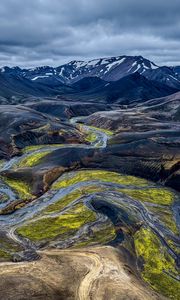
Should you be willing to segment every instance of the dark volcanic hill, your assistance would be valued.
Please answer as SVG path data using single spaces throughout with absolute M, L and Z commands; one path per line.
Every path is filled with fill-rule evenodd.
M 58 118 L 52 117 L 50 115 L 39 112 L 27 107 L 21 106 L 4 105 L 0 105 L 0 159 L 5 158 L 9 158 L 14 155 L 18 155 L 23 147 L 42 144 L 60 144 L 73 143 L 81 143 L 82 139 L 81 134 L 73 125 L 62 122 L 60 123 Z
M 121 78 L 120 80 L 112 82 L 105 82 L 97 78 L 95 79 L 85 78 L 79 81 L 72 85 L 77 91 L 73 94 L 73 97 L 82 100 L 87 100 L 95 102 L 98 101 L 100 102 L 122 104 L 126 105 L 130 104 L 134 102 L 138 102 L 145 101 L 151 99 L 169 95 L 177 91 L 177 90 L 168 86 L 154 81 L 150 81 L 143 76 L 137 72 L 131 75 Z M 72 97 L 70 94 L 69 97 Z
M 165 97 L 154 99 L 147 101 L 143 104 L 141 103 L 138 107 L 144 112 L 151 112 L 151 116 L 158 118 L 161 120 L 172 121 L 180 121 L 180 92 L 178 92 L 176 93 Z
M 0 96 L 3 100 L 8 99 L 10 103 L 13 102 L 14 99 L 20 99 L 26 96 L 35 96 L 39 97 L 48 96 L 55 96 L 59 94 L 63 94 L 71 91 L 71 88 L 59 82 L 58 85 L 53 82 L 47 84 L 47 83 L 34 82 L 21 76 L 22 75 L 0 73 Z M 16 100 L 15 101 L 16 104 Z

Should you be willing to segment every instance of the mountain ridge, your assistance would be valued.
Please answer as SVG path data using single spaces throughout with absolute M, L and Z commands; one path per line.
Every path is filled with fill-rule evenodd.
M 154 98 L 166 96 L 174 93 L 180 90 L 180 70 L 179 66 L 171 68 L 165 66 L 161 67 L 141 56 L 118 56 L 116 57 L 96 59 L 88 61 L 72 61 L 56 68 L 46 66 L 27 69 L 23 69 L 16 67 L 11 68 L 6 66 L 0 69 L 0 83 L 1 87 L 0 94 L 0 101 L 4 104 L 15 104 L 21 101 L 25 97 L 33 96 L 38 97 L 55 97 L 59 96 L 63 97 L 67 100 L 76 100 L 90 101 L 93 99 L 101 102 L 105 101 L 108 102 L 123 98 L 123 102 L 140 101 L 145 101 Z
M 72 84 L 77 81 L 85 77 L 90 77 L 95 76 L 100 78 L 106 81 L 115 81 L 121 78 L 136 72 L 139 72 L 142 76 L 142 74 L 148 79 L 154 78 L 153 80 L 165 83 L 170 86 L 180 89 L 180 67 L 178 66 L 171 67 L 165 66 L 158 66 L 153 62 L 141 56 L 127 56 L 125 55 L 121 56 L 95 59 L 87 61 L 79 61 L 74 60 L 62 65 L 55 67 L 45 66 L 33 68 L 25 69 L 27 68 L 13 67 L 11 68 L 6 66 L 0 69 L 1 73 L 21 75 L 20 76 L 33 81 L 42 82 L 48 83 L 48 80 L 52 77 L 55 82 L 66 84 Z

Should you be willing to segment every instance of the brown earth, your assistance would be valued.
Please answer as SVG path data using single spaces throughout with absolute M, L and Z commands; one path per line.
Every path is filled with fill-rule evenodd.
M 143 283 L 139 277 L 133 269 L 128 266 L 128 259 L 121 250 L 117 250 L 108 246 L 89 248 L 79 250 L 52 250 L 38 253 L 42 256 L 40 260 L 27 263 L 21 263 L 17 264 L 9 263 L 0 264 L 0 272 L 1 276 L 0 285 L 0 300 L 12 300 L 10 299 L 22 300 L 39 299 L 37 300 L 55 299 L 68 300 L 73 299 L 86 300 L 90 299 L 97 300 L 123 300 L 127 299 L 134 300 L 141 300 L 166 299 L 156 293 Z

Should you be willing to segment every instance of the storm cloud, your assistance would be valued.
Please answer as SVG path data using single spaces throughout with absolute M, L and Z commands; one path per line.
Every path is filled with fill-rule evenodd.
M 68 61 L 76 59 L 81 60 L 101 57 L 121 55 L 142 55 L 160 65 L 180 65 L 180 58 L 179 54 L 180 44 L 180 0 L 174 0 L 171 1 L 159 0 L 63 0 L 0 0 L 0 65 L 8 65 L 13 66 L 17 65 L 27 67 L 41 65 L 50 65 L 57 66 Z

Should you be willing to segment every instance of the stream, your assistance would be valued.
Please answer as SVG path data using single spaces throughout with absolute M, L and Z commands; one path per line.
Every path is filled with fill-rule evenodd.
M 92 224 L 86 224 L 81 227 L 74 236 L 65 241 L 52 242 L 51 245 L 61 248 L 69 247 L 74 241 L 79 239 L 84 234 L 91 230 L 92 225 L 95 226 L 105 224 L 108 220 L 108 216 L 96 210 L 95 205 L 98 200 L 99 199 L 115 211 L 123 211 L 128 215 L 130 215 L 135 222 L 143 222 L 158 236 L 162 243 L 167 249 L 170 255 L 178 262 L 178 256 L 176 252 L 167 242 L 170 239 L 174 241 L 176 245 L 179 245 L 180 241 L 178 236 L 176 235 L 160 221 L 156 214 L 149 210 L 146 204 L 116 190 L 127 188 L 127 185 L 110 182 L 104 182 L 94 179 L 96 180 L 85 181 L 81 181 L 64 188 L 57 190 L 51 189 L 38 198 L 12 213 L 7 215 L 0 215 L 0 230 L 6 233 L 7 237 L 20 245 L 26 250 L 30 249 L 34 251 L 36 249 L 36 245 L 27 239 L 21 238 L 16 234 L 16 229 L 21 226 L 26 222 L 31 222 L 31 220 L 37 220 L 48 217 L 40 213 L 50 205 L 58 201 L 78 189 L 90 186 L 100 187 L 103 189 L 108 189 L 104 192 L 95 192 L 89 195 L 83 195 L 80 199 L 76 199 L 69 204 L 61 211 L 47 216 L 53 218 L 62 214 L 67 210 L 72 209 L 75 203 L 82 202 L 96 212 L 96 221 Z M 109 137 L 107 134 L 99 129 L 92 128 L 81 124 L 84 132 L 90 132 L 96 135 L 96 141 L 88 145 L 79 145 L 74 144 L 68 145 L 54 146 L 44 145 L 41 149 L 27 152 L 17 157 L 13 157 L 9 162 L 4 162 L 1 166 L 1 171 L 12 169 L 19 163 L 33 153 L 34 154 L 58 149 L 59 147 L 64 148 L 74 147 L 95 148 L 105 148 Z M 0 194 L 8 198 L 8 200 L 0 202 L 0 209 L 18 199 L 17 193 L 0 178 Z M 180 206 L 179 199 L 180 201 L 179 194 L 173 191 L 175 198 L 173 209 L 174 219 L 175 217 L 178 226 L 180 226 L 179 217 Z M 83 117 L 70 119 L 70 124 L 77 124 Z M 148 188 L 160 188 L 160 186 L 151 182 L 149 182 Z M 137 189 L 136 185 L 128 185 L 128 189 L 132 190 Z M 76 173 L 76 171 L 72 171 L 68 173 L 73 177 Z M 148 187 L 138 187 L 138 189 L 144 189 Z M 120 218 L 117 213 L 116 218 Z

